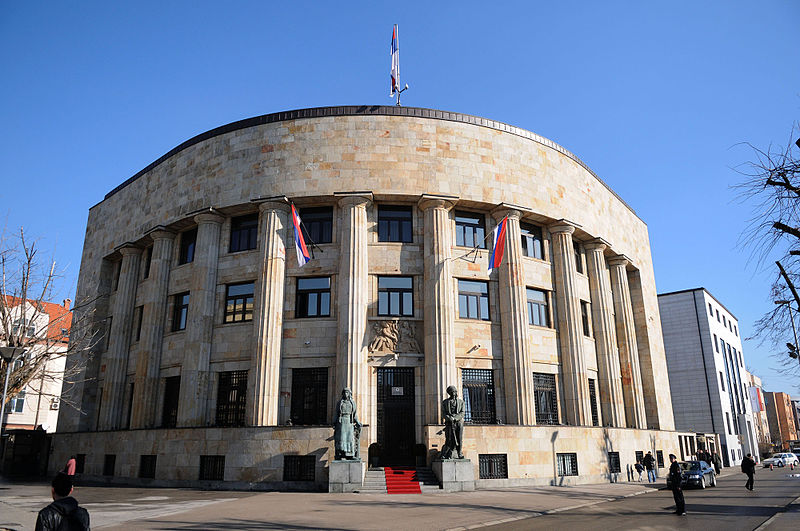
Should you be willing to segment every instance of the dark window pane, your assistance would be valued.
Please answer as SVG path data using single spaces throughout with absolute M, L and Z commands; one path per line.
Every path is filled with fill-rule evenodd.
M 297 279 L 296 318 L 314 317 L 324 317 L 330 315 L 330 277 L 305 277 Z
M 317 244 L 332 243 L 332 231 L 333 207 L 320 207 L 318 208 L 306 208 L 300 209 L 299 214 L 302 223 L 301 228 L 307 243 L 313 242 Z
M 179 264 L 183 264 L 193 262 L 196 242 L 197 234 L 197 228 L 181 233 L 180 239 Z
M 378 229 L 379 241 L 386 242 L 412 242 L 412 211 L 411 207 L 396 206 L 379 206 L 378 211 Z
M 254 249 L 257 247 L 257 240 L 258 218 L 257 214 L 237 217 L 232 219 L 231 224 L 230 252 L 236 252 Z
M 481 214 L 476 214 L 464 212 L 456 212 L 455 216 L 456 226 L 456 245 L 470 247 L 486 248 L 485 241 L 485 235 L 484 216 Z
M 378 315 L 395 316 L 404 316 L 413 315 L 413 281 L 412 277 L 408 277 L 386 276 L 387 277 L 378 277 Z
M 292 379 L 291 412 L 292 425 L 322 425 L 327 424 L 327 402 L 328 380 L 328 367 L 321 368 L 297 368 L 291 370 Z

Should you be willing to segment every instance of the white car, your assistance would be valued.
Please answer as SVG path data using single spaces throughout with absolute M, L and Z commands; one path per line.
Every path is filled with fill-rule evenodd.
M 780 467 L 789 466 L 791 463 L 795 466 L 800 466 L 800 460 L 795 454 L 791 453 L 774 453 L 771 458 L 764 459 L 762 463 L 765 468 L 772 466 Z

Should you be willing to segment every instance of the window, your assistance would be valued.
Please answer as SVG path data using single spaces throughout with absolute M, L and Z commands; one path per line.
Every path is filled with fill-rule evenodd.
M 134 309 L 134 315 L 133 319 L 134 325 L 134 341 L 139 341 L 141 337 L 142 324 L 143 314 L 143 306 L 139 306 Z
M 405 277 L 383 276 L 378 278 L 378 315 L 383 316 L 413 316 L 413 298 L 412 277 Z
M 165 384 L 163 405 L 162 418 L 162 427 L 167 428 L 175 428 L 177 424 L 177 417 L 180 388 L 180 376 L 165 377 Z
M 125 425 L 125 429 L 130 429 L 132 414 L 133 406 L 135 382 L 131 382 L 128 386 L 128 400 L 126 416 Z
M 113 316 L 109 316 L 107 319 L 107 323 L 108 323 L 106 332 L 105 341 L 105 350 L 107 351 L 110 345 L 111 332 L 112 328 L 113 320 Z
M 157 455 L 140 455 L 139 475 L 137 476 L 140 478 L 154 479 L 156 466 Z
M 726 418 L 727 430 L 729 435 L 732 434 L 731 428 L 730 417 L 729 413 L 727 411 L 725 414 Z
M 233 218 L 231 222 L 231 228 L 230 245 L 229 249 L 231 253 L 255 249 L 257 248 L 258 214 L 249 215 Z
M 104 476 L 114 476 L 116 455 L 114 454 L 105 454 L 104 458 L 103 473 Z
M 726 317 L 723 313 L 722 318 L 722 322 L 724 327 L 726 327 L 727 326 Z
M 531 288 L 527 288 L 527 304 L 528 308 L 529 324 L 544 327 L 549 327 L 549 314 L 547 306 L 547 294 L 543 291 Z
M 479 454 L 479 479 L 508 479 L 507 454 Z
M 464 318 L 473 319 L 490 320 L 489 313 L 488 282 L 482 281 L 458 280 L 459 317 Z
M 709 303 L 708 306 L 710 315 L 713 317 L 714 316 L 713 309 L 711 303 Z
M 719 371 L 720 381 L 721 388 L 724 393 L 725 389 L 723 374 L 721 371 Z
M 664 468 L 665 466 L 664 458 L 662 450 L 658 450 L 656 451 L 656 455 L 657 467 L 660 468 Z
M 199 475 L 198 480 L 224 481 L 225 455 L 201 455 L 200 458 Z
M 315 469 L 316 457 L 313 455 L 285 455 L 283 466 L 283 481 L 315 481 Z
M 581 253 L 579 244 L 575 241 L 573 241 L 573 244 L 575 259 L 576 272 L 583 274 L 584 270 L 582 258 L 582 253 Z
M 599 422 L 597 402 L 595 383 L 595 379 L 588 379 L 589 395 L 591 412 L 592 422 L 592 426 L 599 426 Z
M 251 321 L 253 318 L 253 306 L 254 282 L 247 282 L 245 283 L 226 285 L 226 299 L 224 319 L 224 323 Z
M 121 273 L 121 266 L 122 262 L 120 260 L 114 263 L 114 274 L 112 284 L 112 290 L 115 291 L 118 289 L 119 281 Z
M 716 310 L 716 318 L 719 323 L 720 321 L 720 315 L 719 310 Z
M 379 206 L 378 211 L 378 240 L 381 242 L 412 242 L 412 212 L 411 207 L 395 206 Z
M 84 473 L 86 458 L 86 454 L 76 454 L 76 463 L 75 474 L 82 474 Z
M 620 459 L 619 452 L 608 452 L 609 468 L 609 473 L 621 473 L 621 464 Z
M 184 292 L 173 296 L 173 308 L 172 331 L 176 331 L 185 330 L 187 322 L 189 302 L 189 292 Z
M 485 234 L 484 215 L 457 211 L 455 214 L 456 232 L 456 245 L 464 247 L 476 247 L 482 249 L 486 249 L 485 240 Z
M 332 243 L 333 207 L 320 207 L 316 208 L 302 208 L 299 213 L 302 223 L 301 229 L 307 242 L 312 242 L 317 244 Z
M 635 451 L 635 455 L 636 461 L 644 463 L 643 462 L 644 456 L 644 452 L 642 451 Z
M 14 413 L 23 413 L 26 392 L 20 390 L 14 398 L 10 399 L 9 404 L 9 412 Z
M 578 476 L 577 454 L 575 453 L 557 453 L 557 470 L 558 476 Z
M 558 417 L 555 374 L 533 373 L 534 394 L 536 417 L 536 423 L 542 425 L 554 425 L 558 424 Z
M 142 278 L 146 279 L 149 277 L 153 247 L 149 246 L 144 249 L 143 254 L 144 252 L 143 263 L 143 271 Z
M 589 302 L 585 301 L 580 301 L 581 307 L 581 313 L 583 333 L 586 337 L 591 337 L 590 316 L 590 311 Z
M 542 230 L 539 226 L 524 224 L 520 224 L 520 228 L 522 244 L 522 255 L 539 259 L 544 259 Z
M 312 278 L 297 278 L 296 318 L 319 317 L 323 317 L 330 316 L 330 299 L 331 295 L 330 284 L 330 277 L 316 277 Z
M 492 424 L 496 421 L 493 376 L 493 371 L 489 369 L 462 369 L 462 375 L 463 393 L 465 405 L 465 414 L 464 419 L 465 423 L 480 424 Z
M 737 338 L 738 336 L 738 329 L 737 325 L 734 325 L 734 332 L 736 336 Z
M 731 449 L 730 451 L 731 453 L 731 457 L 732 461 L 735 461 L 736 459 L 736 454 L 735 449 Z
M 216 426 L 244 426 L 245 420 L 245 412 L 247 381 L 247 370 L 242 370 L 238 371 L 219 372 L 219 379 L 216 412 Z
M 713 334 L 714 345 L 717 353 L 718 351 L 719 353 L 719 346 L 717 341 L 717 337 L 716 334 Z
M 196 228 L 183 232 L 180 236 L 180 243 L 178 264 L 180 265 L 193 262 L 194 258 L 197 236 L 197 228 Z
M 740 461 L 742 458 L 742 451 L 740 447 L 738 450 L 737 448 L 738 458 Z
M 328 367 L 322 368 L 296 368 L 291 371 L 292 378 L 291 399 L 291 420 L 293 425 L 327 425 Z

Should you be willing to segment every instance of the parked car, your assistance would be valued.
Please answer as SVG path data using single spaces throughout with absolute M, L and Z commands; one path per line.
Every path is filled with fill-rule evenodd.
M 713 468 L 704 461 L 696 461 L 691 461 L 679 462 L 682 477 L 681 484 L 682 488 L 695 487 L 703 489 L 708 486 L 717 487 L 716 476 Z M 670 478 L 668 474 L 666 482 L 668 489 L 672 487 Z
M 784 452 L 786 453 L 775 453 L 769 458 L 763 460 L 762 463 L 765 468 L 772 466 L 781 467 L 787 466 L 791 464 L 795 466 L 800 466 L 800 457 L 792 453 Z

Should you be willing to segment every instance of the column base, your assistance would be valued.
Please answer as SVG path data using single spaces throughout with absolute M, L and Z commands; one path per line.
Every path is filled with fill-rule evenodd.
M 355 460 L 333 460 L 329 462 L 329 493 L 342 493 L 353 492 L 362 487 L 365 470 L 365 463 L 360 459 Z
M 439 481 L 442 489 L 447 492 L 474 491 L 475 489 L 474 469 L 470 459 L 451 459 L 449 460 L 436 460 L 431 463 L 433 472 Z

